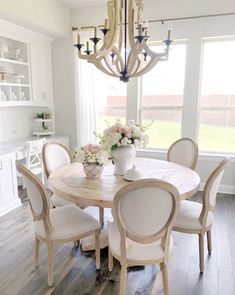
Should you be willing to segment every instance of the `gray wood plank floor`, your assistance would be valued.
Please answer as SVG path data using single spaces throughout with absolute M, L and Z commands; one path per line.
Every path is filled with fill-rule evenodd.
M 47 285 L 47 256 L 46 247 L 42 244 L 40 251 L 40 269 L 34 269 L 34 233 L 32 217 L 27 201 L 20 207 L 0 218 L 0 295 L 40 295 L 44 294 L 71 295 L 75 294 L 84 295 L 104 295 L 118 294 L 120 268 L 119 263 L 115 262 L 113 273 L 108 272 L 107 259 L 107 249 L 103 249 L 101 253 L 101 270 L 96 272 L 93 251 L 81 253 L 80 249 L 75 249 L 71 243 L 55 247 L 54 264 L 54 288 L 49 289 Z M 230 295 L 235 294 L 235 196 L 227 195 L 218 195 L 215 213 L 215 220 L 212 232 L 213 249 L 211 257 L 208 256 L 205 248 L 205 271 L 203 275 L 199 275 L 198 260 L 198 236 L 174 233 L 174 250 L 170 260 L 170 290 L 172 295 Z M 127 279 L 127 295 L 158 295 L 163 294 L 161 273 L 158 266 L 149 266 L 147 267 L 137 267 L 129 269 Z M 98 216 L 97 208 L 86 208 L 91 214 Z M 193 200 L 200 200 L 199 194 Z

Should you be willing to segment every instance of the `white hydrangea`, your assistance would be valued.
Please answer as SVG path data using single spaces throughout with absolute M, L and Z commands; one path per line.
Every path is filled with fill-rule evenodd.
M 103 150 L 99 152 L 96 154 L 97 161 L 98 161 L 100 165 L 104 165 L 108 162 L 109 158 L 109 153 L 105 150 Z
M 84 150 L 81 148 L 76 148 L 75 151 L 75 156 L 74 156 L 77 161 L 80 162 L 84 162 L 86 158 L 86 154 Z

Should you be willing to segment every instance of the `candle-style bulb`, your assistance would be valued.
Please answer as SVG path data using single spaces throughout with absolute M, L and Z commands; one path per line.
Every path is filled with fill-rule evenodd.
M 167 39 L 170 40 L 171 30 L 171 28 L 168 28 L 168 32 Z
M 106 17 L 104 27 L 106 30 L 108 27 L 108 19 Z

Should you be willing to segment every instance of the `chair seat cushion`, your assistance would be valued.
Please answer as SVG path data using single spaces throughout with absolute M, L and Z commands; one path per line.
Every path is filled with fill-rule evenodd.
M 156 260 L 160 259 L 164 257 L 164 251 L 160 244 L 160 241 L 155 242 L 150 244 L 143 244 L 135 242 L 127 238 L 126 239 L 126 250 L 127 260 L 133 260 L 148 261 Z M 113 254 L 119 257 L 120 257 L 121 253 L 120 252 L 120 235 L 119 231 L 114 222 L 110 222 L 108 226 L 109 244 L 109 246 Z M 171 235 L 170 242 L 170 247 L 169 251 L 171 252 L 173 249 L 173 239 Z
M 88 232 L 93 231 L 99 228 L 99 224 L 97 220 L 85 212 L 75 205 L 70 204 L 64 206 L 53 209 L 50 210 L 49 218 L 52 225 L 52 229 L 51 240 L 71 239 L 78 236 L 86 234 Z M 44 227 L 42 221 L 35 221 L 35 230 L 36 234 L 44 238 L 46 237 Z
M 51 198 L 51 202 L 54 207 L 60 207 L 66 205 L 71 204 L 71 202 L 66 200 L 65 199 L 61 197 L 56 194 L 52 194 Z
M 174 228 L 183 230 L 199 230 L 203 227 L 202 226 L 199 220 L 200 215 L 202 210 L 202 204 L 195 202 L 184 200 L 185 201 L 181 201 L 180 206 L 179 212 L 174 225 Z M 211 226 L 213 222 L 213 216 L 212 212 L 209 212 L 208 215 L 206 225 L 207 228 Z

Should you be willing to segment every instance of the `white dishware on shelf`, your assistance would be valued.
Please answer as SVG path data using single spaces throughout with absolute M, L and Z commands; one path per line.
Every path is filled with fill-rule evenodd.
M 22 61 L 22 60 L 21 56 L 20 58 L 21 50 L 20 48 L 17 48 L 13 49 L 13 58 L 18 61 Z
M 13 90 L 11 94 L 12 96 L 12 100 L 17 101 L 15 100 L 19 100 L 19 98 L 15 92 Z
M 21 94 L 21 99 L 23 100 L 27 100 L 26 95 L 24 91 L 22 91 Z
M 0 46 L 0 57 L 2 58 L 6 58 L 6 54 L 10 53 L 9 52 L 9 50 L 7 44 L 3 43 L 1 43 Z
M 14 73 L 12 76 L 13 80 L 14 83 L 21 84 L 21 79 L 24 79 L 25 77 L 25 75 L 23 74 Z

